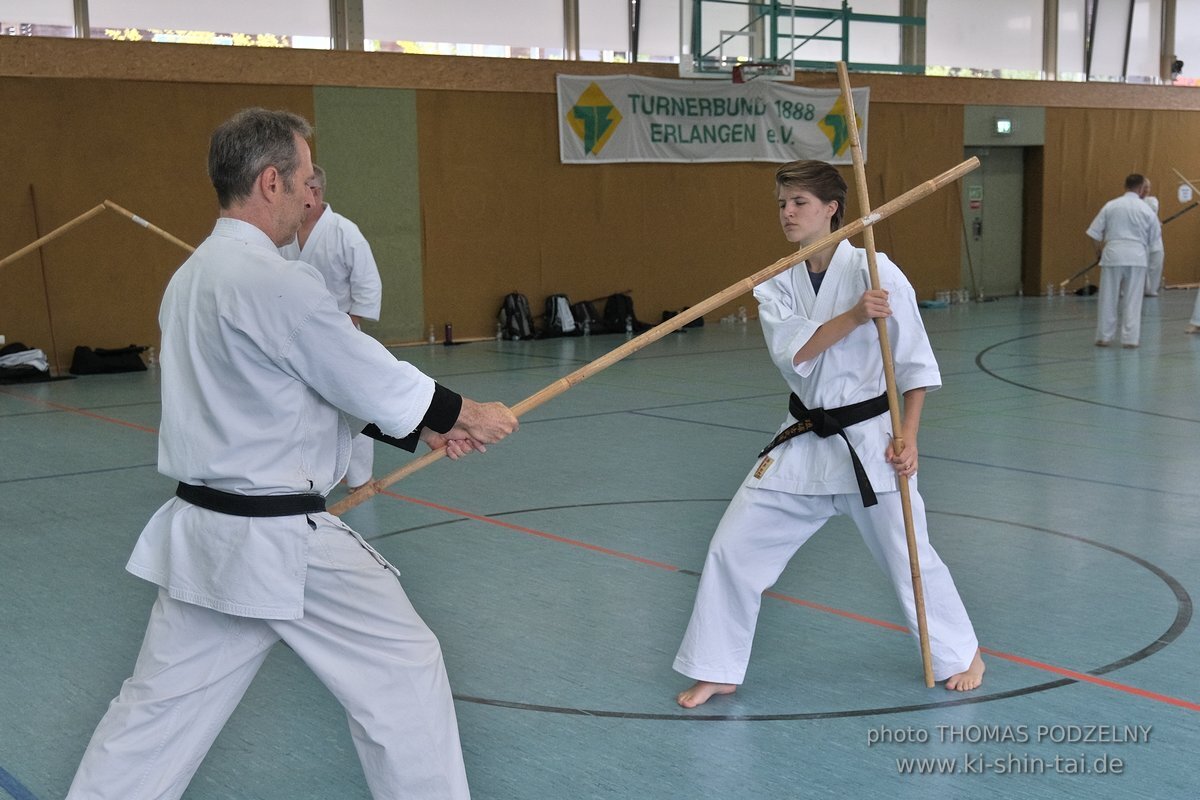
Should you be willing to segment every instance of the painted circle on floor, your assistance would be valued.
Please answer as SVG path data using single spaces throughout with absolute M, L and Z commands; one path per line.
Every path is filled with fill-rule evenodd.
M 813 720 L 898 714 L 990 702 L 1029 695 L 1078 683 L 1078 679 L 1066 677 L 1042 683 L 991 693 L 974 693 L 941 701 L 890 706 L 806 712 L 761 714 L 721 714 L 681 709 L 678 713 L 661 713 L 543 704 L 455 692 L 454 696 L 458 701 L 519 710 L 580 716 L 646 720 L 704 721 L 770 721 Z M 1007 526 L 1083 544 L 1122 558 L 1148 572 L 1164 584 L 1175 598 L 1176 613 L 1168 629 L 1144 647 L 1105 665 L 1080 673 L 1092 676 L 1105 675 L 1147 658 L 1173 643 L 1189 625 L 1192 617 L 1192 600 L 1182 584 L 1160 567 L 1124 550 L 1080 536 L 1032 525 L 974 515 L 938 511 L 927 508 L 927 514 Z M 516 510 L 485 516 L 497 520 L 536 512 L 633 505 L 647 503 L 729 502 L 725 500 L 658 500 L 568 505 Z M 372 538 L 375 542 L 395 535 L 419 532 L 466 520 L 460 519 L 413 527 Z M 696 574 L 686 570 L 677 570 L 685 574 Z

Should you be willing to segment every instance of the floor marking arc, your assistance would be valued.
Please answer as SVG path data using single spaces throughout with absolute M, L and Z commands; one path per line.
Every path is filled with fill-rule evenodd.
M 1129 559 L 1149 570 L 1166 583 L 1176 595 L 1178 608 L 1175 620 L 1166 632 L 1136 653 L 1085 673 L 989 648 L 981 648 L 985 653 L 1023 666 L 1061 676 L 1061 680 L 994 694 L 966 697 L 940 702 L 882 709 L 771 715 L 685 715 L 577 709 L 506 701 L 455 694 L 456 698 L 481 704 L 558 713 L 643 719 L 739 720 L 748 721 L 807 719 L 884 714 L 994 701 L 1083 682 L 1192 711 L 1200 711 L 1200 704 L 1097 677 L 1147 657 L 1173 642 L 1189 626 L 1192 615 L 1192 601 L 1181 584 L 1158 567 L 1132 554 L 1109 545 L 1078 536 L 1024 524 L 972 515 L 954 514 L 958 516 L 1026 528 L 1092 545 Z M 508 522 L 444 505 L 384 490 L 381 494 L 407 502 L 564 544 L 632 561 L 667 571 L 695 575 L 691 570 Z M 851 619 L 896 632 L 908 633 L 907 627 L 768 590 L 765 595 L 778 600 Z

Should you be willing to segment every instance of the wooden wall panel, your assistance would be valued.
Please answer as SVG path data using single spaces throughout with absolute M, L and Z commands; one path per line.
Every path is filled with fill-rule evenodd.
M 420 225 L 401 248 L 421 263 L 425 314 L 419 330 L 452 322 L 459 337 L 491 336 L 499 300 L 508 291 L 524 291 L 535 305 L 556 291 L 580 300 L 632 289 L 640 318 L 656 322 L 662 310 L 690 305 L 777 260 L 790 250 L 777 229 L 770 164 L 700 164 L 561 165 L 556 148 L 554 73 L 674 75 L 671 65 L 617 65 L 168 45 L 0 37 L 0 150 L 7 176 L 0 188 L 0 252 L 9 253 L 34 238 L 29 186 L 35 187 L 42 232 L 51 229 L 109 197 L 193 244 L 205 237 L 217 212 L 203 166 L 208 136 L 215 125 L 246 104 L 285 107 L 314 118 L 313 87 L 382 86 L 415 89 Z M 853 83 L 872 87 L 868 180 L 875 206 L 962 160 L 963 105 L 1046 105 L 1040 220 L 1044 235 L 1028 249 L 1027 278 L 1035 287 L 1064 278 L 1087 262 L 1091 252 L 1082 232 L 1102 202 L 1117 194 L 1126 171 L 1146 171 L 1157 184 L 1165 216 L 1177 209 L 1171 166 L 1197 178 L 1190 154 L 1200 132 L 1200 93 L 1183 88 L 854 75 Z M 50 350 L 45 298 L 50 300 L 60 358 L 76 344 L 107 346 L 155 341 L 158 296 L 183 252 L 108 212 L 44 249 L 50 293 L 44 294 L 35 255 L 0 272 L 0 333 Z M 876 243 L 906 269 L 921 296 L 958 285 L 961 229 L 954 189 L 948 189 L 878 226 Z M 1200 280 L 1200 267 L 1191 255 L 1200 232 L 1200 213 L 1183 217 L 1167 228 L 1167 280 L 1177 282 Z M 370 169 L 342 205 L 371 204 L 388 186 L 372 184 Z M 357 115 L 391 115 L 393 106 L 355 89 Z M 832 74 L 799 74 L 797 82 L 818 88 L 837 85 Z M 355 154 L 325 153 L 347 171 Z M 720 316 L 749 301 L 743 298 L 711 316 Z
M 504 293 L 523 291 L 538 312 L 547 294 L 566 293 L 574 300 L 600 297 L 617 291 L 632 290 L 639 319 L 660 321 L 662 311 L 695 303 L 786 256 L 791 249 L 779 231 L 773 181 L 774 163 L 564 165 L 559 162 L 554 97 L 525 94 L 420 92 L 419 103 L 426 313 L 438 326 L 449 320 L 466 336 L 488 335 Z M 876 206 L 962 161 L 962 108 L 947 106 L 906 106 L 875 102 L 871 107 L 868 178 Z M 880 224 L 876 244 L 905 266 L 922 296 L 958 283 L 960 237 L 956 194 L 948 189 Z M 851 168 L 842 169 L 851 187 L 850 216 L 859 215 Z M 752 301 L 747 295 L 710 316 L 716 318 Z
M 1127 109 L 1067 109 L 1047 109 L 1046 128 L 1044 199 L 1046 230 L 1042 247 L 1043 274 L 1038 285 L 1061 281 L 1089 264 L 1096 256 L 1085 230 L 1104 203 L 1122 193 L 1125 175 L 1136 172 L 1148 175 L 1160 203 L 1160 218 L 1166 218 L 1185 207 L 1177 200 L 1178 179 L 1172 169 L 1177 169 L 1194 182 L 1200 177 L 1200 156 L 1195 145 L 1200 139 L 1200 113 L 1162 110 L 1153 114 Z M 1200 209 L 1185 214 L 1164 227 L 1164 279 L 1168 284 L 1200 282 Z M 1093 270 L 1089 278 L 1096 283 L 1099 277 Z
M 6 78 L 0 82 L 0 163 L 5 164 L 5 180 L 0 186 L 0 209 L 4 214 L 0 235 L 0 254 L 7 255 L 32 240 L 33 222 L 28 188 L 33 184 L 41 230 L 44 234 L 108 198 L 194 246 L 210 232 L 218 209 L 206 172 L 207 141 L 214 127 L 236 110 L 251 105 L 287 108 L 312 119 L 312 89 L 262 86 L 159 83 L 131 81 Z M 36 252 L 0 270 L 0 333 L 51 353 L 46 307 L 49 302 L 59 360 L 65 369 L 75 345 L 108 347 L 158 343 L 157 307 L 168 278 L 188 253 L 113 212 L 105 212 L 43 247 L 48 293 L 43 295 Z

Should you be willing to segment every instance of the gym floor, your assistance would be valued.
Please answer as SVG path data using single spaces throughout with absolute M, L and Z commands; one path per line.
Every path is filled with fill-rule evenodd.
M 728 499 L 784 415 L 787 394 L 765 351 L 757 324 L 710 324 L 665 338 L 527 414 L 520 433 L 482 455 L 431 465 L 347 514 L 346 519 L 401 569 L 406 592 L 443 643 L 473 795 L 477 800 L 769 798 L 1193 798 L 1200 737 L 1200 638 L 1192 624 L 1192 595 L 1200 589 L 1200 411 L 1200 337 L 1184 333 L 1196 293 L 1177 289 L 1146 300 L 1140 349 L 1094 348 L 1095 298 L 1011 298 L 923 311 L 945 384 L 927 400 L 920 440 L 921 480 L 934 545 L 949 565 L 985 648 L 985 685 L 968 696 L 924 687 L 918 648 L 905 632 L 896 600 L 849 521 L 836 519 L 802 549 L 765 600 L 749 674 L 740 690 L 689 712 L 673 701 L 689 681 L 671 670 L 710 537 Z M 156 470 L 157 374 L 151 371 L 0 388 L 0 609 L 0 798 L 46 800 L 63 797 L 90 734 L 132 666 L 156 589 L 122 571 L 141 526 L 174 489 Z M 186 792 L 188 800 L 369 797 L 339 706 L 289 650 L 273 653 Z M 401 348 L 395 352 L 469 397 L 517 402 L 625 341 L 615 336 Z M 378 445 L 377 478 L 412 457 Z

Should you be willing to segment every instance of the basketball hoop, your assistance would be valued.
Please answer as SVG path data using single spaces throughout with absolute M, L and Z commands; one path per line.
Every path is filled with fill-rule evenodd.
M 787 62 L 762 62 L 746 61 L 734 65 L 732 69 L 732 83 L 737 84 L 743 84 L 761 77 L 779 81 L 792 81 L 793 71 L 791 63 Z

